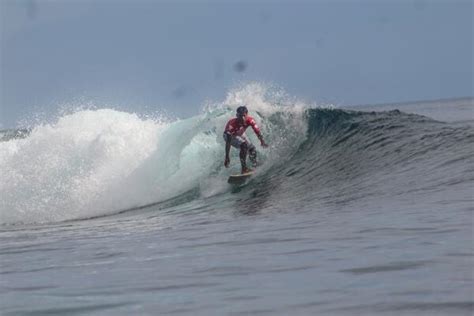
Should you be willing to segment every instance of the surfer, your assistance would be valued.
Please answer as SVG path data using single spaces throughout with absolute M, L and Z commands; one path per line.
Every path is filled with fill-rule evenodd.
M 248 115 L 248 109 L 244 106 L 237 107 L 236 118 L 230 119 L 226 125 L 223 136 L 226 143 L 225 148 L 225 156 L 224 167 L 229 168 L 230 158 L 229 154 L 231 146 L 240 149 L 241 173 L 244 174 L 253 171 L 252 169 L 248 168 L 246 163 L 247 153 L 254 168 L 257 166 L 257 154 L 255 146 L 249 140 L 245 133 L 246 129 L 251 126 L 264 148 L 268 146 L 265 142 L 258 126 L 253 118 Z

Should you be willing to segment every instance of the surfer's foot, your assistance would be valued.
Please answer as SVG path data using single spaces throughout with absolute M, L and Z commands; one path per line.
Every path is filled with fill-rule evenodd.
M 253 169 L 247 168 L 248 167 L 243 167 L 241 171 L 242 174 L 249 173 L 249 172 L 253 172 Z

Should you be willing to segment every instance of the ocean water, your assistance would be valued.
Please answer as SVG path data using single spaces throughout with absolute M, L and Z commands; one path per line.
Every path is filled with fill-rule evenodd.
M 200 115 L 179 121 L 145 119 L 133 114 L 110 109 L 82 110 L 60 116 L 54 122 L 19 131 L 3 131 L 0 144 L 0 314 L 5 315 L 396 315 L 472 315 L 474 310 L 473 237 L 474 183 L 474 99 L 463 99 L 344 108 L 312 106 L 257 87 L 248 87 L 231 93 L 223 103 L 207 107 Z M 254 177 L 241 187 L 225 183 L 229 174 L 239 170 L 237 150 L 232 151 L 232 169 L 223 168 L 224 148 L 222 130 L 239 102 L 248 102 L 251 113 L 261 125 L 270 147 L 258 150 L 260 165 Z

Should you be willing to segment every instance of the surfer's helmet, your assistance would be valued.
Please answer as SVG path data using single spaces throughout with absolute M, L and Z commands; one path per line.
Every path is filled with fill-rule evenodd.
M 242 117 L 249 112 L 248 111 L 248 110 L 246 106 L 239 106 L 236 111 L 236 116 L 238 117 Z

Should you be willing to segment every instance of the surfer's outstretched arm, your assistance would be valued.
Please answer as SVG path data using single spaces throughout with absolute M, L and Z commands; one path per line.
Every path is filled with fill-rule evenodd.
M 260 141 L 262 147 L 268 147 L 268 146 L 264 140 L 259 128 L 256 122 L 253 118 L 249 117 L 248 123 L 252 128 Z
M 261 146 L 265 148 L 269 146 L 268 145 L 264 140 L 262 135 L 261 134 L 257 134 L 258 139 L 260 140 Z

